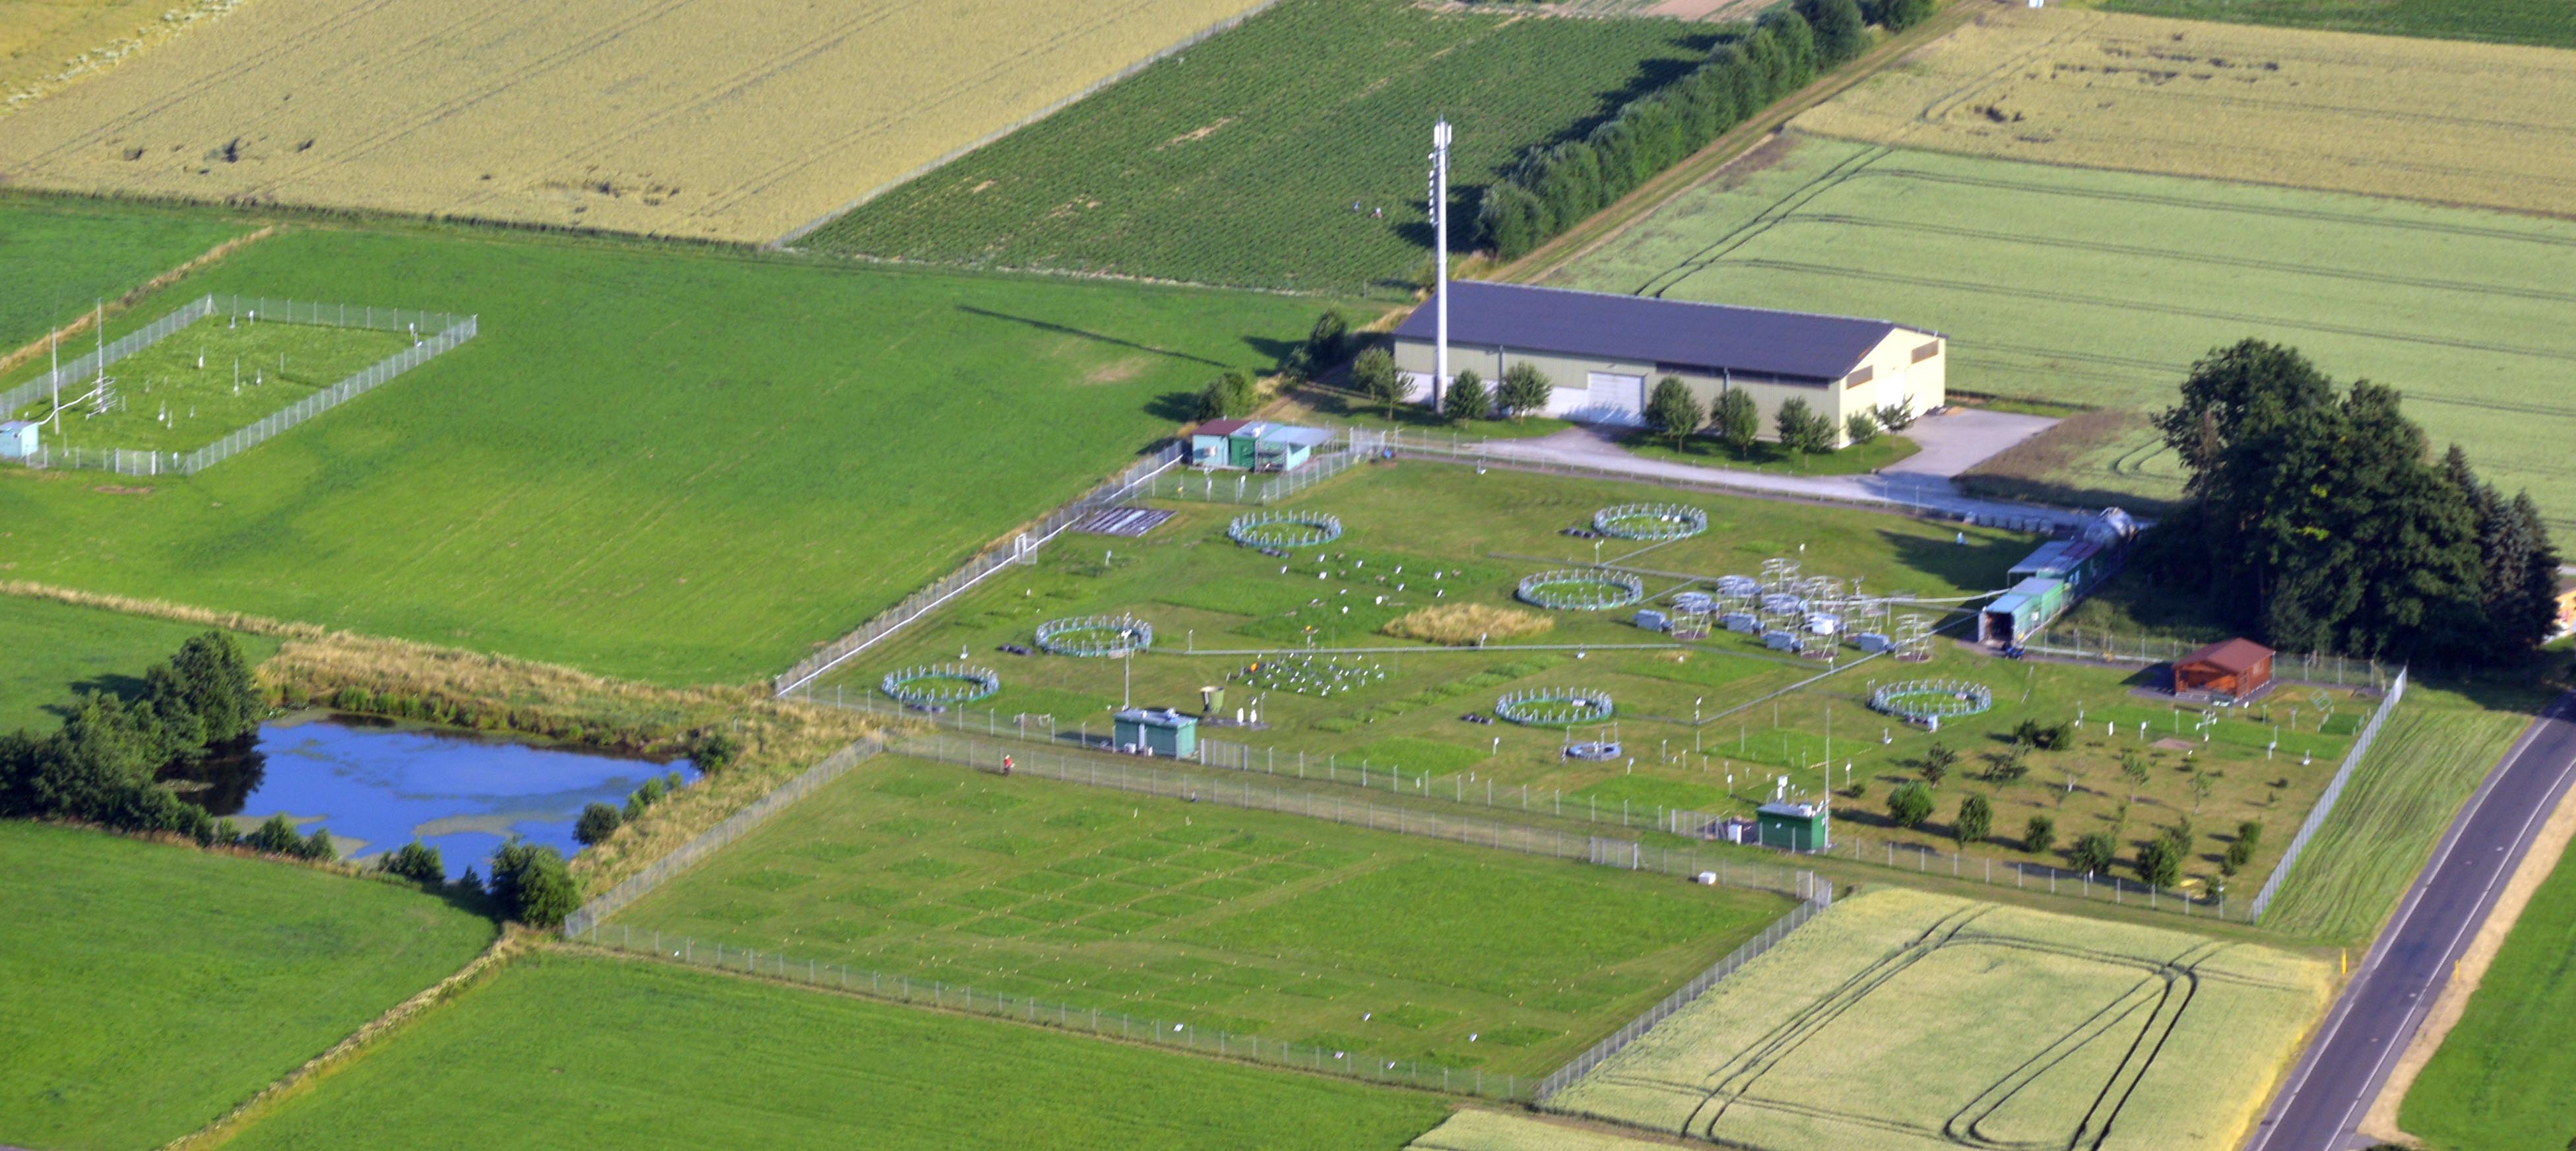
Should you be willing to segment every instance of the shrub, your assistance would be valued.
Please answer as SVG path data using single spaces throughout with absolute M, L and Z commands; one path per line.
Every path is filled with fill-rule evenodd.
M 1962 800 L 1954 826 L 1954 838 L 1963 845 L 1978 843 L 1986 839 L 1992 828 L 1993 809 L 1989 800 L 1982 795 L 1970 794 Z
M 1901 432 L 1907 429 L 1916 418 L 1912 406 L 1913 400 L 1908 396 L 1892 404 L 1879 405 L 1871 411 L 1877 421 L 1886 431 Z
M 739 740 L 728 732 L 714 731 L 701 736 L 692 747 L 691 762 L 702 772 L 712 775 L 730 766 L 740 755 L 742 748 Z
M 1197 407 L 1197 417 L 1202 420 L 1248 416 L 1258 405 L 1258 385 L 1249 373 L 1239 370 L 1228 370 L 1210 381 L 1201 392 Z
M 1533 364 L 1518 361 L 1507 369 L 1497 390 L 1497 407 L 1515 419 L 1534 412 L 1544 413 L 1551 401 L 1554 386 L 1551 380 Z
M 2135 869 L 2139 880 L 2153 887 L 2170 888 L 2179 880 L 2183 854 L 2171 837 L 2159 836 L 2144 844 L 2137 850 Z
M 444 866 L 439 851 L 416 840 L 382 857 L 379 866 L 384 873 L 426 885 L 439 885 L 445 882 Z
M 336 860 L 336 848 L 325 827 L 317 824 L 312 831 L 291 853 L 302 859 L 319 862 L 331 862 Z
M 2088 873 L 2097 873 L 2107 869 L 2117 857 L 2117 843 L 2109 833 L 2093 832 L 2081 836 L 2069 851 L 2069 863 L 2074 869 Z
M 1697 430 L 1705 418 L 1705 414 L 1685 383 L 1677 377 L 1667 376 L 1658 382 L 1647 405 L 1645 418 L 1649 426 L 1658 433 L 1670 437 L 1677 449 L 1689 435 Z
M 1749 453 L 1759 436 L 1760 424 L 1758 405 L 1750 394 L 1740 389 L 1730 389 L 1721 395 L 1712 407 L 1711 425 L 1716 435 L 1739 457 Z
M 303 840 L 294 823 L 286 815 L 280 814 L 271 817 L 242 841 L 245 846 L 262 853 L 278 855 L 293 855 L 300 850 Z
M 2045 814 L 2032 816 L 2027 823 L 2023 839 L 2025 850 L 2035 854 L 2045 854 L 2051 850 L 2056 840 L 2056 830 L 2054 818 Z
M 1792 397 L 1784 402 L 1775 414 L 1775 425 L 1783 447 L 1795 453 L 1816 454 L 1831 450 L 1834 430 L 1829 418 L 1814 412 L 1803 397 Z
M 2222 857 L 2221 870 L 2224 875 L 2232 876 L 2245 868 L 2250 862 L 2255 850 L 2255 843 L 2251 840 L 2241 836 L 2231 842 Z
M 622 824 L 620 810 L 605 803 L 594 802 L 585 806 L 576 823 L 575 838 L 585 846 L 594 846 L 610 838 Z
M 1479 375 L 1471 369 L 1462 369 L 1455 373 L 1445 403 L 1445 414 L 1455 420 L 1482 420 L 1492 413 L 1493 396 Z
M 1847 438 L 1854 445 L 1866 444 L 1875 440 L 1879 434 L 1880 427 L 1876 419 L 1869 411 L 1854 411 L 1846 421 Z
M 649 807 L 663 798 L 666 790 L 663 780 L 657 778 L 647 780 L 629 796 L 623 812 L 623 820 L 634 821 Z
M 1303 374 L 1310 375 L 1322 372 L 1346 358 L 1352 340 L 1348 322 L 1338 311 L 1328 310 L 1319 316 L 1306 341 L 1298 350 L 1299 362 L 1295 365 Z
M 1936 741 L 1928 746 L 1918 762 L 1919 770 L 1927 782 L 1936 787 L 1941 783 L 1957 759 L 1957 752 Z
M 553 928 L 579 906 L 578 890 L 561 856 L 554 849 L 514 840 L 495 850 L 489 887 L 503 917 L 540 928 Z
M 1799 0 L 1797 11 L 1812 28 L 1818 61 L 1822 66 L 1833 66 L 1858 56 L 1867 44 L 1865 19 L 1857 0 Z
M 1886 803 L 1891 821 L 1900 827 L 1910 829 L 1919 827 L 1932 815 L 1934 804 L 1931 788 L 1920 782 L 1908 781 L 1892 790 Z
M 2259 848 L 2264 828 L 2263 823 L 2257 819 L 2241 822 L 2237 829 L 2237 839 L 2247 844 L 2249 851 Z

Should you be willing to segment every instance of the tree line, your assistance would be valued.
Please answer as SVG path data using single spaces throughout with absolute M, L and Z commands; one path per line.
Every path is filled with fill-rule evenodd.
M 2480 478 L 2457 444 L 2437 460 L 2422 429 L 2403 414 L 2398 390 L 2361 379 L 2343 388 L 2293 348 L 2250 339 L 2200 359 L 2182 385 L 2181 402 L 2157 415 L 2154 425 L 2187 468 L 2186 505 L 2143 537 L 2138 557 L 2153 580 L 2202 591 L 2221 616 L 2278 649 L 2477 666 L 2515 666 L 2530 660 L 2555 629 L 2558 557 L 2536 505 L 2524 491 L 2509 498 Z
M 1897 31 L 1930 15 L 1935 0 L 1877 0 L 1866 7 L 1854 0 L 1798 0 L 1765 13 L 1750 32 L 1717 48 L 1705 63 L 1669 84 L 1631 100 L 1581 138 L 1534 148 L 1516 160 L 1485 190 L 1478 214 L 1478 231 L 1500 260 L 1516 259 L 1613 202 L 1830 69 L 1857 57 L 1869 45 L 1865 26 L 1872 21 Z

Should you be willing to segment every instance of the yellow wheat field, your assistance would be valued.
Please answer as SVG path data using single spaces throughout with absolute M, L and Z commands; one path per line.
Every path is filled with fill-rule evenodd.
M 1796 118 L 1795 126 L 1814 133 L 2022 160 L 2238 180 L 2558 214 L 2576 214 L 2576 51 L 2179 21 L 2060 8 L 1997 7 L 1891 70 Z
M 243 0 L 77 0 L 0 0 L 0 114 L 14 111 L 43 96 L 116 67 L 237 7 Z
M 948 154 L 999 132 L 1257 4 L 1258 0 L 689 0 L 260 0 L 142 59 L 23 108 L 0 133 L 0 183 L 51 189 L 350 208 L 737 241 L 771 241 Z

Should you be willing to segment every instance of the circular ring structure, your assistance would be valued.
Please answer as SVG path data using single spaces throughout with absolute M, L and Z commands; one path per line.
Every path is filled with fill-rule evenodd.
M 1657 541 L 1677 540 L 1701 534 L 1707 530 L 1707 515 L 1703 510 L 1683 505 L 1667 504 L 1624 504 L 1601 509 L 1593 517 L 1594 528 L 1602 534 L 1617 538 Z
M 1528 726 L 1566 726 L 1603 720 L 1614 712 L 1612 697 L 1606 692 L 1589 689 L 1542 689 L 1505 693 L 1497 699 L 1494 710 L 1496 716 L 1510 722 Z
M 1335 516 L 1320 513 L 1264 511 L 1246 514 L 1231 521 L 1227 529 L 1227 537 L 1243 547 L 1282 549 L 1320 546 L 1340 538 L 1343 533 L 1342 522 Z
M 1604 570 L 1567 569 L 1540 573 L 1521 579 L 1515 595 L 1524 602 L 1554 610 L 1603 611 L 1640 603 L 1644 597 L 1643 580 L 1636 576 Z
M 1036 629 L 1036 642 L 1040 648 L 1053 654 L 1097 658 L 1121 657 L 1148 649 L 1154 640 L 1152 624 L 1129 614 L 1121 613 L 1114 615 L 1081 616 L 1047 621 Z
M 1982 684 L 1945 678 L 1902 681 L 1881 685 L 1872 694 L 1869 705 L 1879 712 L 1905 720 L 1918 722 L 1934 718 L 1947 719 L 1983 713 L 1994 705 L 1991 690 Z
M 918 707 L 960 704 L 985 699 L 1001 689 L 1000 677 L 993 669 L 963 664 L 917 665 L 887 674 L 881 682 L 881 690 L 888 696 L 902 703 Z

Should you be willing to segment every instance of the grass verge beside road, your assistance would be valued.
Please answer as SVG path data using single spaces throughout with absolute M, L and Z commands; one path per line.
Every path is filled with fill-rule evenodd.
M 1438 1097 L 1153 1051 L 1026 1026 L 870 1002 L 660 964 L 544 952 L 513 963 L 414 1022 L 377 1048 L 252 1122 L 231 1145 L 242 1149 L 309 1148 L 343 1151 L 430 1146 L 605 1146 L 682 1151 L 728 1146 L 846 1146 L 895 1151 L 1029 1144 L 1072 1151 L 1393 1151 L 1440 1121 L 1447 1108 Z
M 292 865 L 202 852 L 80 830 L 0 821 L 0 874 L 7 874 L 6 931 L 0 931 L 0 977 L 11 1005 L 0 1020 L 0 1141 L 34 1147 L 75 1149 L 152 1147 L 197 1129 L 393 1006 L 456 970 L 494 938 L 491 922 L 412 889 Z

